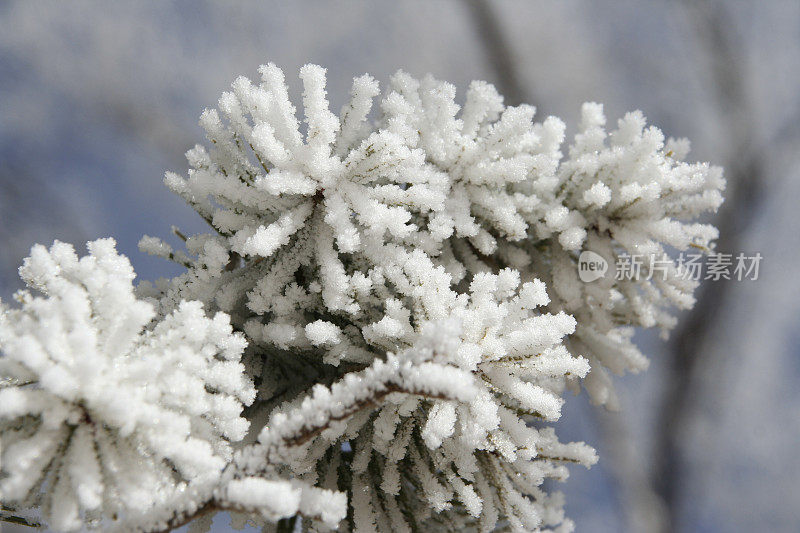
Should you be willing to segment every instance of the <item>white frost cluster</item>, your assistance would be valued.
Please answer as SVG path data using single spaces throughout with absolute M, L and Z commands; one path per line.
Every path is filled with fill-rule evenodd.
M 615 409 L 617 402 L 607 370 L 617 374 L 645 369 L 648 361 L 631 341 L 634 326 L 659 328 L 664 336 L 677 323 L 669 308 L 688 309 L 694 305 L 693 293 L 698 283 L 681 273 L 669 251 L 709 251 L 718 232 L 712 225 L 694 222 L 705 213 L 714 212 L 721 204 L 724 185 L 721 169 L 704 163 L 683 163 L 690 147 L 685 139 L 665 141 L 661 130 L 646 126 L 641 112 L 631 112 L 618 121 L 617 129 L 607 133 L 601 104 L 588 103 L 583 106 L 579 131 L 558 171 L 558 198 L 561 204 L 549 220 L 561 235 L 532 258 L 532 270 L 549 284 L 554 301 L 550 309 L 567 311 L 577 319 L 577 333 L 567 342 L 571 352 L 588 356 L 593 371 L 583 383 L 595 402 Z M 575 250 L 581 243 L 563 237 L 570 233 L 583 235 L 583 248 L 605 257 L 610 273 L 594 282 L 586 283 L 579 280 Z M 614 276 L 622 254 L 642 260 L 640 271 Z
M 466 528 L 476 520 L 482 530 L 491 530 L 502 517 L 516 531 L 530 531 L 564 523 L 558 496 L 546 495 L 540 486 L 545 478 L 566 479 L 565 461 L 588 465 L 597 461 L 593 450 L 582 443 L 561 444 L 551 428 L 525 421 L 554 421 L 559 419 L 565 380 L 583 378 L 590 369 L 585 359 L 572 357 L 560 341 L 575 330 L 575 320 L 567 314 L 540 314 L 537 309 L 549 301 L 542 283 L 537 280 L 520 285 L 519 273 L 506 268 L 497 274 L 476 273 L 467 294 L 451 294 L 450 303 L 415 327 L 408 323 L 399 328 L 378 328 L 405 350 L 374 361 L 366 370 L 349 373 L 328 388 L 317 384 L 309 394 L 274 412 L 259 437 L 259 444 L 237 459 L 242 470 L 254 476 L 269 465 L 288 464 L 296 477 L 321 484 L 326 488 L 346 488 L 352 496 L 349 529 L 357 531 L 408 531 L 437 529 L 446 525 Z M 396 316 L 410 316 L 410 310 L 400 311 Z M 339 473 L 346 464 L 346 478 Z
M 189 176 L 167 173 L 166 184 L 200 214 L 213 231 L 188 237 L 175 229 L 186 250 L 176 250 L 158 238 L 144 237 L 139 248 L 184 265 L 185 274 L 131 289 L 132 270 L 106 240 L 92 243 L 92 255 L 79 261 L 65 244 L 35 251 L 22 273 L 49 298 L 22 296 L 23 310 L 3 312 L 2 375 L 3 502 L 40 498 L 54 526 L 74 529 L 84 519 L 96 525 L 100 511 L 130 515 L 157 504 L 157 510 L 135 524 L 142 530 L 169 530 L 194 520 L 195 530 L 207 528 L 216 510 L 271 528 L 318 531 L 335 528 L 358 531 L 570 530 L 561 495 L 543 490 L 544 480 L 567 478 L 565 463 L 594 464 L 595 452 L 583 443 L 560 443 L 551 424 L 560 418 L 564 390 L 585 388 L 595 402 L 615 407 L 610 374 L 641 370 L 648 362 L 631 341 L 634 327 L 672 328 L 671 309 L 691 307 L 696 283 L 684 280 L 667 254 L 690 248 L 711 250 L 717 230 L 694 220 L 719 206 L 724 183 L 719 168 L 684 162 L 689 143 L 667 140 L 638 113 L 629 114 L 609 133 L 599 104 L 585 104 L 578 134 L 562 154 L 566 126 L 554 116 L 536 123 L 532 106 L 507 107 L 492 85 L 473 81 L 460 107 L 452 84 L 397 72 L 381 97 L 378 83 L 367 75 L 354 79 L 350 98 L 338 116 L 329 111 L 324 69 L 310 64 L 301 69 L 303 122 L 297 116 L 280 68 L 261 66 L 258 84 L 241 77 L 200 120 L 210 144 L 189 150 Z M 610 274 L 589 284 L 578 279 L 578 255 L 589 250 L 607 258 Z M 614 279 L 613 268 L 625 253 L 660 259 L 663 276 L 647 261 L 638 279 Z
M 247 342 L 240 333 L 234 333 L 224 313 L 207 319 L 200 303 L 186 302 L 156 325 L 147 327 L 154 315 L 153 306 L 134 297 L 132 283 L 134 273 L 126 257 L 117 254 L 113 239 L 89 242 L 90 255 L 79 259 L 70 245 L 57 242 L 49 249 L 36 245 L 20 271 L 26 283 L 43 296 L 19 293 L 20 309 L 3 308 L 0 317 L 0 438 L 1 449 L 0 496 L 4 505 L 40 506 L 53 529 L 78 530 L 85 521 L 98 524 L 105 518 L 116 520 L 149 513 L 164 500 L 215 482 L 232 455 L 231 441 L 242 440 L 249 426 L 241 415 L 242 407 L 252 402 L 255 393 L 239 359 Z

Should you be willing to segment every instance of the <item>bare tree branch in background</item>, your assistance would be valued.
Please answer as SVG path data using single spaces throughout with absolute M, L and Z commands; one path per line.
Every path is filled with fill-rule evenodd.
M 637 448 L 622 413 L 607 411 L 603 409 L 593 409 L 592 414 L 596 420 L 605 459 L 610 463 L 609 473 L 613 478 L 621 501 L 619 510 L 629 530 L 638 533 L 658 533 L 666 529 L 669 515 L 662 499 L 654 490 L 647 473 L 647 469 L 643 467 L 646 458 L 642 456 L 642 450 Z
M 701 53 L 706 56 L 722 128 L 727 133 L 730 147 L 724 166 L 728 184 L 725 201 L 715 222 L 721 234 L 716 247 L 723 253 L 741 251 L 746 230 L 751 223 L 764 191 L 765 163 L 761 151 L 764 147 L 749 135 L 753 110 L 744 85 L 743 54 L 737 45 L 738 39 L 724 5 L 710 1 L 690 2 L 681 3 L 686 17 L 694 27 Z M 653 485 L 663 500 L 669 514 L 669 522 L 665 531 L 676 531 L 680 510 L 680 491 L 684 474 L 681 444 L 693 415 L 693 407 L 699 405 L 698 363 L 719 323 L 733 287 L 731 281 L 720 280 L 704 285 L 698 294 L 697 304 L 681 321 L 671 344 L 664 380 L 664 391 L 659 412 L 654 442 L 652 479 Z
M 494 71 L 499 92 L 504 95 L 505 104 L 514 106 L 524 103 L 535 105 L 520 79 L 518 71 L 515 67 L 515 58 L 508 41 L 508 32 L 503 30 L 497 14 L 488 0 L 464 0 L 483 46 L 488 66 Z

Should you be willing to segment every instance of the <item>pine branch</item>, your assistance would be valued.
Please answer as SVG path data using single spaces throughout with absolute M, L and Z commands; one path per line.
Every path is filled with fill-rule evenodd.
M 13 512 L 3 508 L 0 511 L 0 522 L 5 522 L 13 524 L 18 525 L 34 528 L 39 528 L 43 527 L 43 524 L 30 519 L 13 514 Z

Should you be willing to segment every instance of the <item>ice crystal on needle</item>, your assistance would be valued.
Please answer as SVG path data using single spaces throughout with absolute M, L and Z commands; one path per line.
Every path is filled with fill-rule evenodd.
M 543 490 L 544 480 L 567 478 L 566 462 L 589 466 L 598 459 L 588 444 L 559 442 L 552 424 L 560 418 L 564 390 L 585 387 L 595 402 L 615 407 L 610 373 L 641 370 L 647 361 L 631 340 L 634 327 L 669 329 L 676 323 L 669 309 L 691 307 L 696 284 L 679 275 L 671 250 L 711 249 L 717 230 L 694 220 L 719 207 L 724 180 L 715 166 L 684 163 L 687 142 L 667 140 L 637 112 L 626 115 L 609 133 L 599 104 L 586 104 L 576 140 L 564 149 L 565 125 L 553 116 L 536 123 L 532 106 L 507 107 L 492 85 L 473 81 L 460 108 L 452 84 L 397 72 L 381 97 L 378 83 L 367 74 L 354 80 L 349 100 L 338 116 L 329 111 L 323 68 L 309 64 L 301 69 L 303 125 L 297 116 L 280 69 L 271 64 L 261 67 L 258 84 L 242 77 L 200 119 L 210 144 L 189 150 L 189 176 L 168 173 L 165 182 L 211 226 L 210 232 L 183 238 L 185 251 L 146 236 L 139 247 L 187 267 L 181 276 L 131 288 L 132 269 L 107 240 L 90 243 L 90 256 L 78 260 L 68 245 L 35 249 L 21 272 L 43 296 L 21 295 L 22 309 L 4 309 L 0 330 L 0 440 L 3 446 L 0 497 L 21 511 L 40 505 L 53 527 L 71 529 L 124 515 L 128 529 L 170 530 L 192 521 L 202 530 L 218 510 L 269 529 L 299 523 L 304 530 L 405 531 L 570 529 L 560 494 Z M 580 282 L 577 265 L 581 251 L 592 251 L 609 261 L 610 273 L 596 281 Z M 626 253 L 645 256 L 641 277 L 616 278 L 612 269 Z

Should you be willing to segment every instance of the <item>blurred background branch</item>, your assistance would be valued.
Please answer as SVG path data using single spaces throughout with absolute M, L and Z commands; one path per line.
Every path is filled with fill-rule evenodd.
M 724 160 L 717 163 L 724 166 L 727 183 L 724 203 L 714 221 L 720 233 L 716 249 L 723 253 L 735 253 L 743 250 L 747 233 L 762 200 L 766 184 L 764 158 L 769 147 L 762 144 L 754 127 L 755 115 L 746 83 L 748 73 L 743 51 L 739 48 L 743 38 L 731 20 L 725 3 L 707 0 L 687 1 L 680 3 L 687 24 L 693 29 L 700 69 L 708 68 L 719 123 L 726 136 L 727 152 Z M 721 280 L 701 285 L 695 307 L 681 319 L 673 335 L 663 380 L 664 391 L 658 416 L 657 431 L 652 460 L 652 482 L 670 515 L 662 531 L 675 531 L 680 521 L 681 489 L 686 466 L 682 459 L 683 439 L 698 405 L 710 391 L 704 389 L 697 374 L 699 364 L 711 365 L 709 345 L 719 333 L 719 324 L 725 315 L 721 312 L 730 302 L 730 293 L 736 286 L 736 280 Z
M 504 104 L 515 106 L 523 103 L 536 106 L 536 101 L 533 97 L 532 92 L 521 80 L 517 66 L 515 54 L 510 44 L 510 34 L 503 26 L 493 3 L 483 0 L 463 0 L 481 44 L 487 68 L 494 74 L 493 79 L 495 84 L 499 91 L 504 97 Z

